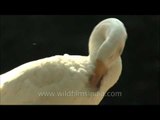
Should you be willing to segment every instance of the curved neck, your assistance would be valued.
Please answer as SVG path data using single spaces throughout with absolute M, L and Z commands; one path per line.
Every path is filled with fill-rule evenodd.
M 122 52 L 124 47 L 127 36 L 127 34 L 124 26 L 122 22 L 117 19 L 113 18 L 109 18 L 109 19 L 104 20 L 97 25 L 92 32 L 89 41 L 89 53 L 90 59 L 93 63 L 94 62 L 98 59 L 102 61 L 106 64 L 110 64 L 114 59 L 118 58 Z M 119 52 L 119 56 L 118 54 Z

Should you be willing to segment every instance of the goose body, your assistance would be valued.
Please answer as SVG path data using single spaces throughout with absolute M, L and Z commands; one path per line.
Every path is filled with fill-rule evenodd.
M 94 29 L 90 37 L 89 44 L 89 56 L 71 55 L 66 54 L 62 55 L 58 55 L 37 60 L 26 63 L 0 76 L 0 104 L 71 104 L 99 104 L 103 98 L 105 94 L 118 80 L 122 70 L 122 63 L 120 55 L 122 53 L 127 35 L 125 28 L 121 21 L 115 18 L 109 18 L 99 23 Z

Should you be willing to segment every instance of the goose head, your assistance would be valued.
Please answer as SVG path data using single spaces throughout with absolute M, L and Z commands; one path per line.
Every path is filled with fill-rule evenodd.
M 100 87 L 100 82 L 103 77 L 110 68 L 114 63 L 121 55 L 123 51 L 127 37 L 127 33 L 124 25 L 121 21 L 115 18 L 110 18 L 102 21 L 98 24 L 97 24 L 93 30 L 89 39 L 89 56 L 90 60 L 94 65 L 95 63 L 95 68 L 94 73 L 91 77 L 90 81 L 92 86 L 97 88 Z

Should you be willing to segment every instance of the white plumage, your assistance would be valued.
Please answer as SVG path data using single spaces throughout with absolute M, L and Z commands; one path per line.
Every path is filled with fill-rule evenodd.
M 90 37 L 89 44 L 89 56 L 81 56 L 75 55 L 69 56 L 71 55 L 66 54 L 62 56 L 59 55 L 38 60 L 29 62 L 22 65 L 0 76 L 0 92 L 1 98 L 0 104 L 99 104 L 107 90 L 111 88 L 117 81 L 121 73 L 122 67 L 121 57 L 120 56 L 123 50 L 125 43 L 127 35 L 124 25 L 118 19 L 114 18 L 109 18 L 99 23 L 94 29 Z

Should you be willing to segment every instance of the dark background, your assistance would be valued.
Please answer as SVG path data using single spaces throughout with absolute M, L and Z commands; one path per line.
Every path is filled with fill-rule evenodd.
M 101 15 L 45 15 L 0 15 L 0 72 L 1 74 L 10 70 L 24 63 L 46 57 L 57 55 L 62 55 L 66 53 L 73 55 L 88 55 L 88 40 L 91 32 L 96 24 L 102 20 L 111 17 L 115 17 L 119 19 L 123 22 L 127 29 L 128 37 L 126 44 L 125 49 L 122 56 L 123 62 L 123 70 L 120 78 L 117 84 L 109 90 L 112 91 L 122 91 L 122 97 L 105 97 L 100 104 L 105 105 L 154 105 L 160 104 L 160 94 L 159 90 L 160 86 L 159 82 L 160 56 L 160 16 L 156 15 Z

